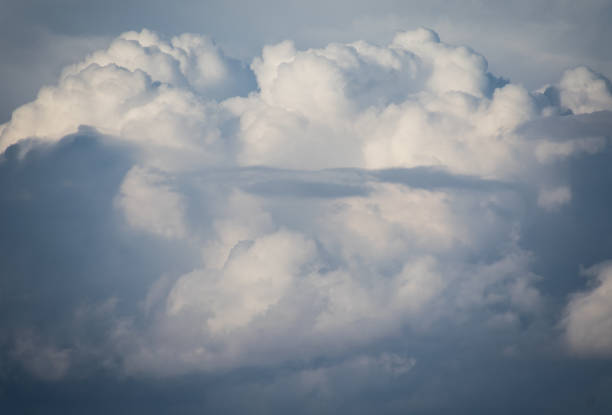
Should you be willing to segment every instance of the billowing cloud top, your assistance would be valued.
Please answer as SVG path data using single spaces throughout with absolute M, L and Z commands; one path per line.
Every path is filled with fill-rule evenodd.
M 422 342 L 434 337 L 449 347 L 466 332 L 476 349 L 510 358 L 533 356 L 543 344 L 564 356 L 612 356 L 612 294 L 608 264 L 592 268 L 598 283 L 584 291 L 577 277 L 582 261 L 603 261 L 606 257 L 586 255 L 569 243 L 561 246 L 554 233 L 570 222 L 577 230 L 590 226 L 586 218 L 603 203 L 584 188 L 593 185 L 577 166 L 585 160 L 609 160 L 608 144 L 612 123 L 612 89 L 608 79 L 586 67 L 569 68 L 560 80 L 534 92 L 488 72 L 486 58 L 469 48 L 445 43 L 429 28 L 398 33 L 387 47 L 359 41 L 299 51 L 291 41 L 266 46 L 249 67 L 225 55 L 209 38 L 188 33 L 167 40 L 148 30 L 124 33 L 107 46 L 64 70 L 56 85 L 44 87 L 33 101 L 15 110 L 9 122 L 0 126 L 3 246 L 2 259 L 4 296 L 1 343 L 10 366 L 46 380 L 70 379 L 104 370 L 117 374 L 166 377 L 196 372 L 216 373 L 251 368 L 275 368 L 306 361 L 286 378 L 296 389 L 321 387 L 308 382 L 313 376 L 333 390 L 338 377 L 363 377 L 370 373 L 390 379 L 408 375 L 426 358 Z M 556 264 L 547 263 L 555 249 L 565 253 L 566 273 L 555 283 Z M 605 229 L 586 238 L 595 244 L 604 240 Z

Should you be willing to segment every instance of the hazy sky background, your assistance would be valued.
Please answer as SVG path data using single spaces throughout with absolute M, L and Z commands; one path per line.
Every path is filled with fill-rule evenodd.
M 0 413 L 56 414 L 346 413 L 357 414 L 612 414 L 612 110 L 612 1 L 604 1 L 242 1 L 0 1 Z

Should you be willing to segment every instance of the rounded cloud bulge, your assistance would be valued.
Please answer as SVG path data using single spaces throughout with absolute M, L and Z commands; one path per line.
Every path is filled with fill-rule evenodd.
M 569 359 L 573 354 L 610 357 L 609 265 L 590 269 L 601 283 L 587 291 L 578 276 L 580 266 L 605 261 L 606 229 L 560 239 L 560 232 L 596 228 L 590 220 L 609 202 L 583 164 L 597 165 L 605 179 L 612 128 L 612 90 L 609 79 L 583 66 L 568 69 L 560 79 L 533 91 L 489 71 L 486 58 L 471 48 L 448 43 L 433 30 L 423 28 L 397 33 L 385 46 L 361 40 L 299 50 L 291 40 L 266 46 L 248 65 L 225 54 L 208 36 L 185 34 L 168 39 L 149 30 L 122 33 L 105 48 L 64 69 L 56 84 L 42 87 L 35 100 L 16 109 L 8 122 L 0 126 L 0 179 L 3 233 L 0 260 L 7 272 L 2 287 L 10 298 L 0 308 L 10 318 L 0 318 L 0 350 L 8 358 L 6 367 L 49 382 L 88 376 L 100 369 L 115 376 L 171 378 L 188 374 L 278 369 L 291 388 L 307 395 L 311 390 L 344 391 L 350 381 L 369 386 L 368 372 L 390 381 L 405 380 L 420 370 L 441 370 L 437 362 L 449 359 L 463 372 L 479 354 L 497 362 L 543 360 L 542 348 Z M 564 274 L 548 261 L 555 249 L 563 250 Z M 576 246 L 586 240 L 602 247 L 586 254 Z
M 57 84 L 42 88 L 34 101 L 15 110 L 10 121 L 2 126 L 0 145 L 3 149 L 23 138 L 34 138 L 51 141 L 56 141 L 76 131 L 80 125 L 92 127 L 99 131 L 125 140 L 142 142 L 143 146 L 157 146 L 170 149 L 189 148 L 205 158 L 207 150 L 218 142 L 220 115 L 216 99 L 248 92 L 253 86 L 252 74 L 238 61 L 225 57 L 213 42 L 205 36 L 186 34 L 164 41 L 156 34 L 145 29 L 140 32 L 127 32 L 115 39 L 106 49 L 94 52 L 79 63 L 65 68 Z
M 608 80 L 584 67 L 567 71 L 559 84 L 534 93 L 487 72 L 487 59 L 467 47 L 445 44 L 429 29 L 398 33 L 388 46 L 380 47 L 361 41 L 348 44 L 331 44 L 322 49 L 296 50 L 291 41 L 264 47 L 262 56 L 254 59 L 249 69 L 225 55 L 208 37 L 189 34 L 177 36 L 167 41 L 147 30 L 123 33 L 106 48 L 65 69 L 57 85 L 42 88 L 36 100 L 15 110 L 10 121 L 1 126 L 0 144 L 3 149 L 27 137 L 56 141 L 85 124 L 107 134 L 153 146 L 190 149 L 208 162 L 223 160 L 245 166 L 256 165 L 309 169 L 344 167 L 373 168 L 436 166 L 456 172 L 498 178 L 522 171 L 535 143 L 513 133 L 524 122 L 568 110 L 577 114 L 609 109 L 612 96 Z

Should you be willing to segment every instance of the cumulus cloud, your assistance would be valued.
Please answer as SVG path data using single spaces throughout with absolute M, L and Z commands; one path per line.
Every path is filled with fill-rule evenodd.
M 173 191 L 164 183 L 164 179 L 162 175 L 134 166 L 126 176 L 123 182 L 116 202 L 118 207 L 122 210 L 128 223 L 132 227 L 170 238 L 184 238 L 188 232 L 183 218 L 185 209 L 185 204 L 180 194 Z
M 533 284 L 538 278 L 529 270 L 530 256 L 504 237 L 513 227 L 495 212 L 494 205 L 514 196 L 503 193 L 478 195 L 473 192 L 411 189 L 401 184 L 382 183 L 372 180 L 370 195 L 320 197 L 310 195 L 262 197 L 239 190 L 241 183 L 216 201 L 226 210 L 215 215 L 211 234 L 198 243 L 202 250 L 202 266 L 169 282 L 165 277 L 152 286 L 147 302 L 151 324 L 144 328 L 126 319 L 113 335 L 129 373 L 151 372 L 170 374 L 200 369 L 209 370 L 267 363 L 278 364 L 297 355 L 313 358 L 321 353 L 330 355 L 389 336 L 406 327 L 425 331 L 440 321 L 469 315 L 479 309 L 513 310 L 520 315 L 531 315 L 539 303 L 539 295 Z M 479 216 L 488 216 L 484 223 L 465 224 L 469 212 L 480 211 Z M 462 261 L 460 253 L 483 256 L 481 264 Z M 287 214 L 296 203 L 310 215 Z M 482 198 L 489 199 L 490 205 L 482 205 Z
M 252 86 L 252 76 L 239 62 L 223 56 L 211 40 L 204 36 L 185 34 L 166 42 L 149 30 L 139 32 L 127 32 L 112 42 L 107 49 L 94 52 L 83 61 L 64 70 L 57 85 L 42 88 L 34 101 L 17 109 L 9 122 L 1 126 L 0 149 L 4 149 L 23 138 L 34 137 L 45 140 L 56 141 L 73 132 L 81 125 L 95 127 L 98 131 L 128 140 L 141 142 L 144 148 L 155 146 L 171 149 L 186 148 L 198 153 L 198 159 L 206 158 L 207 148 L 216 144 L 219 138 L 218 105 L 212 100 L 247 92 Z M 217 148 L 215 158 L 222 155 Z
M 82 62 L 65 69 L 57 86 L 43 88 L 35 101 L 14 111 L 11 121 L 2 126 L 1 141 L 3 149 L 24 137 L 58 140 L 81 125 L 90 125 L 105 133 L 152 145 L 189 150 L 208 162 L 234 160 L 239 164 L 312 169 L 331 167 L 362 167 L 369 168 L 439 166 L 455 172 L 498 177 L 516 174 L 529 159 L 532 144 L 513 131 L 525 122 L 567 107 L 580 114 L 607 109 L 608 80 L 583 67 L 566 72 L 559 85 L 534 94 L 488 72 L 486 59 L 471 49 L 446 44 L 430 29 L 399 33 L 388 46 L 380 47 L 362 41 L 346 44 L 331 44 L 325 48 L 297 51 L 290 41 L 266 47 L 251 65 L 259 88 L 247 97 L 232 97 L 236 92 L 248 93 L 255 85 L 240 81 L 252 76 L 248 70 L 226 56 L 206 36 L 180 35 L 167 42 L 151 31 L 124 33 L 106 49 L 93 53 Z M 538 144 L 538 161 L 579 150 L 598 151 L 598 143 L 592 142 L 565 142 L 554 148 L 547 141 Z M 587 110 L 578 110 L 577 98 Z M 148 156 L 161 158 L 158 151 Z
M 441 43 L 435 33 L 425 28 L 398 34 L 388 47 L 378 47 L 362 42 L 347 44 L 332 44 L 325 48 L 298 51 L 288 42 L 265 48 L 262 57 L 254 60 L 252 67 L 257 77 L 260 91 L 248 97 L 228 100 L 226 106 L 240 118 L 242 149 L 238 156 L 241 163 L 312 168 L 351 166 L 373 168 L 437 165 L 459 172 L 497 176 L 515 167 L 513 153 L 520 149 L 516 139 L 510 135 L 512 129 L 536 113 L 535 105 L 526 90 L 514 85 L 504 86 L 506 82 L 489 74 L 485 58 L 466 47 L 457 47 Z M 504 140 L 491 141 L 487 137 L 504 135 Z M 312 153 L 323 146 L 328 151 Z M 488 157 L 478 157 L 486 152 Z
M 587 269 L 584 273 L 592 279 L 592 285 L 587 291 L 575 293 L 570 300 L 567 306 L 563 323 L 565 331 L 565 338 L 571 351 L 580 355 L 607 357 L 612 356 L 612 264 L 607 261 Z
M 612 110 L 612 85 L 608 79 L 586 67 L 579 67 L 565 72 L 559 84 L 561 104 L 576 114 L 589 113 L 597 111 Z
M 63 377 L 74 368 L 90 367 L 92 356 L 114 371 L 136 375 L 173 376 L 197 371 L 216 372 L 251 367 L 275 367 L 298 360 L 312 361 L 321 358 L 344 362 L 323 374 L 306 370 L 304 376 L 325 377 L 365 368 L 399 377 L 410 372 L 416 359 L 384 350 L 378 354 L 360 353 L 368 347 L 380 347 L 386 340 L 445 334 L 448 330 L 499 330 L 510 334 L 545 322 L 547 301 L 535 266 L 538 256 L 524 245 L 524 222 L 539 207 L 549 216 L 576 198 L 561 171 L 564 162 L 605 153 L 609 131 L 609 80 L 583 67 L 567 71 L 559 83 L 534 92 L 489 73 L 486 58 L 469 48 L 445 43 L 429 28 L 399 33 L 385 46 L 359 41 L 300 51 L 291 41 L 265 46 L 248 68 L 224 54 L 208 37 L 188 34 L 167 40 L 148 30 L 124 33 L 107 46 L 64 70 L 57 84 L 43 88 L 35 100 L 15 110 L 10 121 L 0 126 L 1 168 L 24 183 L 23 189 L 9 183 L 5 203 L 13 216 L 25 207 L 63 229 L 68 236 L 41 240 L 34 253 L 43 253 L 56 243 L 64 263 L 45 262 L 54 278 L 64 274 L 77 289 L 51 292 L 70 297 L 43 335 L 24 337 L 18 333 L 36 333 L 37 320 L 25 312 L 1 339 L 31 373 L 50 380 Z M 599 315 L 585 305 L 602 297 L 598 288 L 571 301 L 566 324 L 572 344 L 592 343 Z M 16 275 L 27 275 L 35 282 L 42 271 L 18 260 L 9 263 Z M 23 170 L 38 174 L 48 188 L 63 192 L 60 200 L 36 187 Z M 83 312 L 81 301 L 106 305 L 111 298 L 114 305 L 103 312 Z M 59 177 L 42 175 L 65 161 L 74 169 Z M 36 309 L 40 303 L 15 296 L 17 307 Z M 80 265 L 70 259 L 89 245 L 91 250 Z M 18 244 L 11 252 L 29 259 L 27 247 Z M 38 229 L 28 229 L 27 238 L 36 239 Z M 91 299 L 81 299 L 79 289 L 86 290 Z M 499 348 L 514 351 L 512 343 Z M 36 298 L 46 299 L 42 288 Z

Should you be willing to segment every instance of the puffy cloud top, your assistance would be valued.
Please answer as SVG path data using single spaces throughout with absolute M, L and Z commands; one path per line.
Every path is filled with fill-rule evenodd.
M 152 31 L 128 32 L 113 41 L 107 49 L 95 52 L 81 62 L 66 69 L 57 85 L 43 88 L 35 101 L 16 110 L 10 122 L 1 127 L 0 141 L 2 150 L 26 136 L 56 141 L 81 125 L 89 125 L 102 132 L 148 145 L 187 149 L 198 154 L 195 163 L 233 162 L 243 166 L 254 165 L 312 169 L 334 167 L 358 167 L 373 168 L 438 166 L 454 172 L 496 177 L 513 176 L 535 161 L 530 159 L 533 143 L 514 133 L 516 128 L 531 119 L 568 109 L 578 114 L 612 108 L 609 81 L 584 67 L 567 71 L 557 87 L 550 87 L 546 93 L 531 93 L 487 72 L 487 61 L 471 49 L 444 44 L 431 29 L 398 33 L 388 47 L 378 47 L 362 41 L 348 44 L 331 44 L 325 48 L 297 51 L 290 41 L 265 47 L 261 56 L 250 64 L 257 81 L 257 91 L 249 84 L 250 72 L 238 62 L 224 56 L 208 37 L 186 34 L 165 41 Z M 251 92 L 248 97 L 232 97 L 232 94 Z M 552 147 L 573 148 L 567 144 L 554 143 Z
M 612 85 L 608 79 L 586 67 L 578 67 L 565 72 L 560 83 L 560 96 L 561 104 L 569 109 L 576 114 L 589 113 L 597 111 L 612 110 Z

